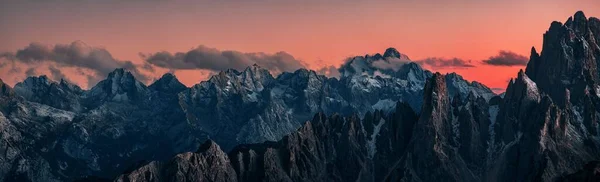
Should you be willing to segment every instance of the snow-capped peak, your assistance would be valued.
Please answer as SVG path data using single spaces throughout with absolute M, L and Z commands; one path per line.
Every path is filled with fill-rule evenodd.
M 135 79 L 132 73 L 122 68 L 118 68 L 111 72 L 106 79 L 101 81 L 88 92 L 87 95 L 88 98 L 94 98 L 98 100 L 126 101 L 140 99 L 145 95 L 147 91 L 147 87 L 142 83 Z

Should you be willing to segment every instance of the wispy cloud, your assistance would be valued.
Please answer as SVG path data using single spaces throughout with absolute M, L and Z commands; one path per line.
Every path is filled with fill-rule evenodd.
M 475 67 L 471 62 L 470 60 L 466 60 L 459 58 L 450 58 L 434 57 L 425 58 L 425 59 L 414 61 L 419 64 L 428 66 L 434 69 L 447 68 L 470 68 Z
M 502 50 L 501 52 L 500 50 L 498 55 L 492 56 L 485 60 L 483 60 L 483 63 L 488 65 L 497 66 L 522 66 L 527 65 L 527 64 L 529 60 L 526 56 L 520 55 L 516 53 L 510 51 L 506 51 Z

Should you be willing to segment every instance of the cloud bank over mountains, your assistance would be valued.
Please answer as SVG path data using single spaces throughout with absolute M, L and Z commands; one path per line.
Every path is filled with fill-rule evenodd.
M 81 71 L 82 75 L 78 76 L 86 76 L 88 81 L 88 86 L 92 86 L 105 77 L 116 68 L 124 68 L 130 70 L 140 81 L 147 82 L 152 79 L 148 75 L 142 74 L 137 65 L 130 61 L 118 60 L 114 58 L 107 50 L 103 48 L 90 46 L 81 41 L 75 41 L 69 44 L 58 44 L 51 46 L 38 43 L 32 43 L 14 52 L 7 52 L 0 54 L 0 58 L 7 59 L 14 68 L 17 63 L 22 63 L 23 66 L 27 67 L 26 75 L 29 76 L 43 65 L 47 66 L 51 73 L 51 77 L 55 79 L 65 78 L 65 76 L 59 68 L 72 68 L 89 70 L 94 73 L 89 74 L 85 74 Z
M 232 50 L 221 50 L 202 45 L 196 47 L 186 52 L 171 52 L 163 51 L 152 53 L 139 53 L 141 61 L 137 62 L 116 59 L 106 48 L 91 46 L 81 41 L 75 41 L 68 44 L 47 45 L 34 42 L 14 52 L 0 52 L 0 78 L 7 78 L 15 75 L 28 76 L 34 76 L 46 73 L 52 79 L 57 81 L 63 79 L 71 82 L 75 79 L 84 80 L 88 88 L 93 86 L 108 75 L 112 71 L 117 68 L 124 68 L 130 70 L 138 80 L 148 84 L 160 76 L 166 70 L 172 73 L 177 71 L 194 70 L 202 70 L 210 75 L 223 70 L 232 69 L 242 70 L 248 66 L 255 64 L 267 69 L 273 74 L 277 75 L 283 72 L 292 72 L 298 69 L 310 67 L 307 63 L 284 51 L 274 53 L 256 52 L 243 52 Z M 432 69 L 462 69 L 477 68 L 476 64 L 492 66 L 523 66 L 528 62 L 528 58 L 510 51 L 500 51 L 499 54 L 477 63 L 459 58 L 430 57 L 423 59 L 413 60 L 391 48 L 382 56 L 378 54 L 373 56 L 385 57 L 386 61 L 374 61 L 371 66 L 377 69 L 386 70 L 396 70 L 406 63 L 413 62 Z M 347 64 L 355 57 L 350 57 L 340 65 L 327 65 L 318 69 L 317 72 L 326 76 L 339 78 L 341 66 Z M 65 69 L 72 70 L 67 73 Z
M 254 64 L 258 64 L 276 74 L 283 72 L 292 72 L 298 69 L 307 67 L 305 63 L 295 58 L 291 55 L 283 51 L 271 54 L 261 52 L 251 53 L 246 53 L 230 50 L 223 51 L 205 46 L 201 45 L 187 52 L 180 52 L 172 53 L 164 51 L 151 54 L 140 54 L 143 59 L 149 64 L 163 68 L 172 69 L 201 69 L 213 71 L 220 71 L 232 68 L 240 70 L 246 67 Z

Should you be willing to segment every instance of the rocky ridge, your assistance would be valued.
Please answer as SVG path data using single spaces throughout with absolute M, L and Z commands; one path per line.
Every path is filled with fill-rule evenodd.
M 538 181 L 593 181 L 599 177 L 597 162 L 600 158 L 599 109 L 598 79 L 597 62 L 600 58 L 598 42 L 599 22 L 596 18 L 586 18 L 582 12 L 578 12 L 565 23 L 553 22 L 545 36 L 541 55 L 533 48 L 530 62 L 525 70 L 518 73 L 516 78 L 510 81 L 505 95 L 487 99 L 472 91 L 467 94 L 451 94 L 453 88 L 447 85 L 457 76 L 436 74 L 427 77 L 422 94 L 422 105 L 418 112 L 414 112 L 410 103 L 398 102 L 394 112 L 384 112 L 380 110 L 366 112 L 361 120 L 356 114 L 345 117 L 338 115 L 317 114 L 300 128 L 277 142 L 238 145 L 228 154 L 229 162 L 223 165 L 234 167 L 236 178 L 227 181 Z M 363 69 L 365 65 L 373 65 L 370 55 L 350 61 L 341 73 L 350 72 L 354 78 L 377 73 L 378 69 Z M 119 179 L 136 180 L 135 176 L 125 173 Z M 139 170 L 152 174 L 153 169 L 140 168 Z M 382 55 L 374 55 L 374 60 L 381 60 Z M 209 178 L 198 178 L 199 182 Z M 360 74 L 355 74 L 358 70 L 362 70 Z
M 0 181 L 66 181 L 90 177 L 111 178 L 130 168 L 141 161 L 165 160 L 179 153 L 194 151 L 208 138 L 220 144 L 225 151 L 231 151 L 237 144 L 279 140 L 284 136 L 300 127 L 316 113 L 349 115 L 355 113 L 359 115 L 377 112 L 381 115 L 394 112 L 398 100 L 406 102 L 411 109 L 420 110 L 423 84 L 433 74 L 414 63 L 406 63 L 396 70 L 371 67 L 394 76 L 358 73 L 337 79 L 318 75 L 315 71 L 303 69 L 273 77 L 266 69 L 253 65 L 242 71 L 226 70 L 190 88 L 184 87 L 173 74 L 166 74 L 154 83 L 148 86 L 136 80 L 132 73 L 124 69 L 117 69 L 89 90 L 84 90 L 64 80 L 57 82 L 50 80 L 45 76 L 31 77 L 16 85 L 14 90 L 3 83 L 0 101 L 2 112 L 0 119 L 4 148 L 1 159 L 5 165 L 0 171 Z M 452 80 L 457 84 L 447 85 L 458 94 L 467 95 L 468 92 L 494 94 L 486 87 L 477 87 L 456 75 Z M 359 59 L 373 62 L 407 58 L 391 47 L 379 60 L 368 55 Z M 368 155 L 374 155 L 374 149 Z
M 237 146 L 225 156 L 222 151 L 214 151 L 215 157 L 224 158 L 221 169 L 211 171 L 216 174 L 224 174 L 237 177 L 216 179 L 200 175 L 194 175 L 194 181 L 381 181 L 407 179 L 428 181 L 443 174 L 450 176 L 450 179 L 473 181 L 480 178 L 473 173 L 467 164 L 480 162 L 485 156 L 481 154 L 471 157 L 473 153 L 481 153 L 479 149 L 484 148 L 485 138 L 471 138 L 479 133 L 456 140 L 452 138 L 438 138 L 433 136 L 453 136 L 454 129 L 451 123 L 452 118 L 475 125 L 467 129 L 472 133 L 480 128 L 479 123 L 487 123 L 487 108 L 479 109 L 486 106 L 485 99 L 469 94 L 467 108 L 455 108 L 451 105 L 446 88 L 444 75 L 437 73 L 426 84 L 425 99 L 427 104 L 423 106 L 423 114 L 428 117 L 419 117 L 408 104 L 400 102 L 391 114 L 386 114 L 380 110 L 366 113 L 362 118 L 356 115 L 344 117 L 336 114 L 328 116 L 322 113 L 317 114 L 296 131 L 284 137 L 277 142 L 268 142 L 257 144 L 243 144 Z M 147 178 L 140 175 L 153 176 L 153 179 L 168 179 L 164 181 L 182 181 L 171 178 L 169 174 L 154 172 L 167 169 L 179 170 L 193 164 L 195 160 L 191 160 L 184 163 L 171 163 L 157 167 L 154 161 L 118 177 L 116 181 L 146 181 Z M 454 168 L 463 170 L 465 172 L 452 177 Z M 412 165 L 423 162 L 431 164 L 426 167 Z M 214 142 L 210 141 L 203 145 L 215 146 Z M 451 152 L 455 158 L 447 159 Z M 176 160 L 181 157 L 177 156 L 169 161 Z M 466 161 L 460 157 L 469 157 Z M 461 161 L 460 165 L 456 165 L 456 161 Z M 229 170 L 229 166 L 233 167 L 234 171 Z M 454 108 L 457 112 L 451 112 Z M 485 117 L 474 117 L 480 115 Z

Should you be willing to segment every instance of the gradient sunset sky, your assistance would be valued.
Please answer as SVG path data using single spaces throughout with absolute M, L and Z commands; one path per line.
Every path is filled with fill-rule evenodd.
M 339 66 L 348 57 L 369 54 L 382 53 L 387 47 L 394 47 L 414 60 L 422 60 L 430 58 L 463 60 L 472 67 L 450 66 L 424 67 L 442 73 L 457 72 L 466 79 L 479 81 L 499 92 L 506 87 L 508 80 L 516 75 L 523 65 L 505 66 L 493 66 L 482 62 L 493 56 L 497 57 L 501 51 L 528 57 L 532 46 L 541 51 L 542 37 L 552 21 L 564 21 L 578 10 L 584 11 L 587 17 L 600 17 L 600 0 L 411 0 L 387 1 L 339 0 L 317 1 L 265 0 L 183 1 L 137 0 L 125 2 L 115 1 L 0 1 L 0 53 L 13 53 L 28 46 L 33 42 L 50 46 L 81 41 L 90 46 L 105 49 L 117 60 L 129 60 L 137 66 L 144 66 L 144 56 L 163 51 L 172 53 L 189 51 L 201 45 L 210 48 L 248 52 L 263 52 L 272 55 L 282 50 L 303 62 L 306 67 L 316 70 L 328 66 Z M 80 76 L 82 70 L 52 63 L 16 64 L 12 67 L 7 57 L 0 58 L 0 78 L 12 85 L 30 75 L 51 74 L 49 67 L 61 69 L 65 76 L 83 87 L 87 87 L 87 80 Z M 190 86 L 209 77 L 211 70 L 172 70 L 183 83 Z M 170 70 L 155 67 L 154 72 L 142 71 L 153 79 Z

